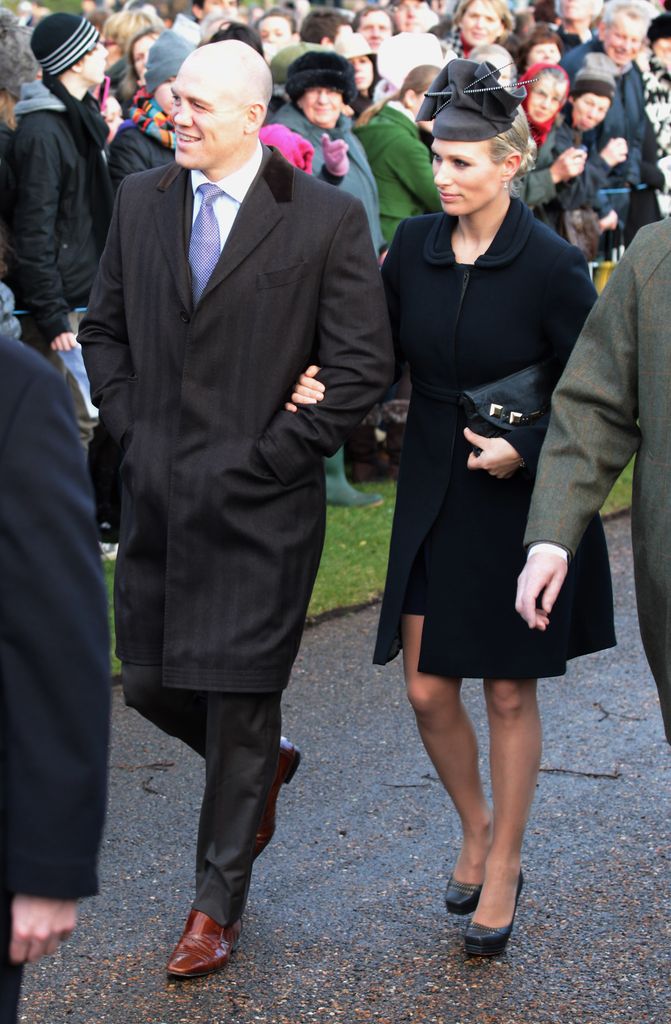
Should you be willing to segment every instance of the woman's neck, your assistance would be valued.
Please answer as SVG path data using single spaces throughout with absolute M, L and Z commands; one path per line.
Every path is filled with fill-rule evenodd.
M 508 192 L 502 192 L 502 196 L 485 207 L 470 214 L 459 215 L 452 237 L 452 246 L 457 262 L 462 263 L 472 264 L 489 249 L 505 218 L 510 205 L 510 197 Z

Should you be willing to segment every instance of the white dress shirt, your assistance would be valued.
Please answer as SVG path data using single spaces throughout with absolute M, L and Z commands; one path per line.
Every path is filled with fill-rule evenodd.
M 556 555 L 568 562 L 568 552 L 565 548 L 551 542 L 537 542 L 530 545 L 527 556 L 527 560 L 535 554 L 540 553 L 546 553 Z
M 238 211 L 261 165 L 264 153 L 259 142 L 253 156 L 238 170 L 216 182 L 211 182 L 201 170 L 191 170 L 191 184 L 194 194 L 193 215 L 192 224 L 194 223 L 202 203 L 202 196 L 197 188 L 203 183 L 216 184 L 223 192 L 213 201 L 212 206 L 219 226 L 220 246 L 222 250 L 233 226 Z

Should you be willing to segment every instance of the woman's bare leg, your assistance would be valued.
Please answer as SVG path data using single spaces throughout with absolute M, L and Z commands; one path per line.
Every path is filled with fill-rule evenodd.
M 494 816 L 493 821 L 493 839 L 486 863 L 485 882 L 473 920 L 479 924 L 495 928 L 507 926 L 513 917 L 516 888 L 520 869 L 522 842 L 535 791 L 541 755 L 542 735 L 536 696 L 536 680 L 487 679 L 484 685 L 490 732 L 490 766 Z
M 426 750 L 460 817 L 463 835 L 462 848 L 453 870 L 454 877 L 460 881 L 475 884 L 482 884 L 487 855 L 491 840 L 491 813 L 483 791 L 479 770 L 477 741 L 471 721 L 461 700 L 461 680 L 418 672 L 418 664 L 424 618 L 417 615 L 403 615 L 402 622 L 404 668 L 408 697 L 415 713 L 419 732 Z

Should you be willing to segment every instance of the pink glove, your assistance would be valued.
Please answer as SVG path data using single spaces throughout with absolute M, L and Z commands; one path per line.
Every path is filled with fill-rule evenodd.
M 297 133 L 280 124 L 271 124 L 263 127 L 260 132 L 260 140 L 267 145 L 276 147 L 289 162 L 299 169 L 311 175 L 314 150 L 313 145 Z
M 343 177 L 349 171 L 348 147 L 347 143 L 341 139 L 331 140 L 328 134 L 324 133 L 321 138 L 321 144 L 325 166 L 327 171 L 332 175 L 336 177 Z

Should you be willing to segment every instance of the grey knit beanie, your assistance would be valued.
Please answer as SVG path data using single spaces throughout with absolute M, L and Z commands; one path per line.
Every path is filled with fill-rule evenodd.
M 152 95 L 161 84 L 177 76 L 179 69 L 186 58 L 195 48 L 194 44 L 188 41 L 182 36 L 171 30 L 165 30 L 152 45 L 149 50 L 145 70 L 145 90 Z
M 30 29 L 21 25 L 13 13 L 5 8 L 0 8 L 0 90 L 5 90 L 18 101 L 22 84 L 34 81 L 37 75 L 39 67 L 30 49 Z
M 587 54 L 575 77 L 571 90 L 571 96 L 577 96 L 588 93 L 608 98 L 612 101 L 615 93 L 616 83 L 617 67 L 605 53 L 596 52 Z

